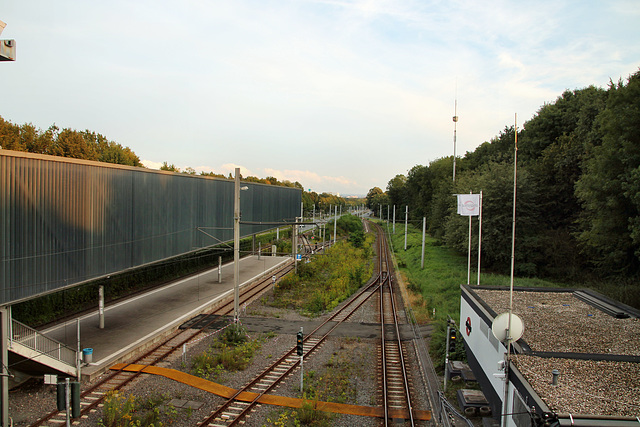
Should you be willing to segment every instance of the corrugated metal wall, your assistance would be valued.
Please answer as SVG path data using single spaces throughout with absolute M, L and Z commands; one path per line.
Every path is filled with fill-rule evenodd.
M 137 168 L 63 158 L 0 150 L 0 304 L 8 304 L 90 279 L 167 258 L 224 241 L 233 240 L 233 181 L 153 171 Z M 242 183 L 250 188 L 241 192 L 242 221 L 292 221 L 300 214 L 301 190 L 253 183 Z M 241 236 L 274 227 L 265 225 L 241 225 Z

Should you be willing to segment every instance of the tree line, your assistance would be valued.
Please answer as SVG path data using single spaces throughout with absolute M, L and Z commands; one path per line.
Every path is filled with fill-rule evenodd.
M 21 125 L 13 124 L 0 116 L 0 148 L 10 150 L 96 161 L 140 167 L 144 167 L 139 157 L 129 148 L 117 143 L 98 133 L 88 130 L 80 131 L 69 128 L 60 129 L 57 125 L 53 124 L 46 130 L 39 129 L 30 123 Z M 347 205 L 346 199 L 327 193 L 303 192 L 304 211 L 311 212 L 315 203 L 317 210 L 328 209 L 330 205 Z M 251 182 L 304 189 L 299 181 L 279 180 L 272 176 L 261 178 L 253 176 L 241 177 L 246 182 Z M 183 170 L 165 161 L 159 170 L 170 171 L 192 175 L 198 174 L 192 167 L 188 167 Z M 198 175 L 234 180 L 231 172 L 227 176 L 213 172 L 202 172 Z
M 87 130 L 79 131 L 68 128 L 61 129 L 53 123 L 46 131 L 38 129 L 31 123 L 19 125 L 14 124 L 0 117 L 0 148 L 10 150 L 89 160 L 133 166 L 142 166 L 139 157 L 128 147 L 124 147 L 117 143 L 109 140 L 101 134 Z
M 566 91 L 552 103 L 546 103 L 518 130 L 517 168 L 516 271 L 518 275 L 543 277 L 572 281 L 608 277 L 635 279 L 640 271 L 640 71 L 616 83 L 611 81 L 607 89 L 593 87 Z M 515 126 L 507 126 L 496 136 L 456 160 L 455 183 L 452 176 L 453 156 L 436 159 L 426 166 L 416 165 L 405 175 L 400 174 L 389 180 L 385 192 L 376 186 L 367 193 L 367 204 L 377 215 L 379 206 L 396 205 L 396 218 L 404 218 L 404 207 L 409 206 L 409 219 L 420 223 L 426 216 L 429 233 L 443 243 L 466 254 L 468 242 L 468 218 L 457 215 L 455 194 L 483 193 L 482 262 L 487 269 L 506 273 L 510 269 L 514 173 Z M 472 247 L 477 252 L 478 222 L 473 220 Z

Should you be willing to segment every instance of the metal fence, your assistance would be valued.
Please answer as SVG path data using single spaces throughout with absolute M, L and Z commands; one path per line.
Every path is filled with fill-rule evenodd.
M 0 304 L 14 303 L 113 273 L 165 259 L 233 239 L 233 181 L 66 158 L 0 150 Z M 293 222 L 300 213 L 301 189 L 242 182 L 247 188 L 240 196 L 243 221 L 264 222 Z M 247 235 L 273 227 L 269 225 L 241 225 L 241 235 Z
M 39 353 L 67 364 L 72 367 L 76 368 L 77 351 L 54 339 L 48 337 L 31 328 L 30 327 L 12 319 L 12 328 L 10 340 L 10 344 L 17 343 Z

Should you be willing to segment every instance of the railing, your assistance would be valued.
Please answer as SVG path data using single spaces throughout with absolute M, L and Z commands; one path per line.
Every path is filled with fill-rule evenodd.
M 58 341 L 48 337 L 40 333 L 34 329 L 17 321 L 12 319 L 12 331 L 10 340 L 10 344 L 17 343 L 39 353 L 62 362 L 72 367 L 76 367 L 77 351 Z

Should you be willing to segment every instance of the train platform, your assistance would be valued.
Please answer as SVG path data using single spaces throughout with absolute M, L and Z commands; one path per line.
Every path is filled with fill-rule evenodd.
M 104 372 L 112 365 L 124 361 L 141 348 L 148 347 L 177 328 L 183 323 L 215 306 L 223 299 L 233 297 L 234 285 L 233 262 L 222 265 L 221 279 L 219 283 L 217 267 L 197 275 L 176 281 L 150 291 L 105 307 L 104 328 L 100 330 L 97 305 L 94 313 L 80 317 L 80 349 L 91 349 L 91 363 L 82 365 L 81 374 L 83 380 L 90 380 Z M 290 257 L 251 256 L 240 259 L 240 287 L 266 275 L 284 264 L 292 261 Z M 40 332 L 73 348 L 77 348 L 77 320 L 71 320 L 51 327 Z

